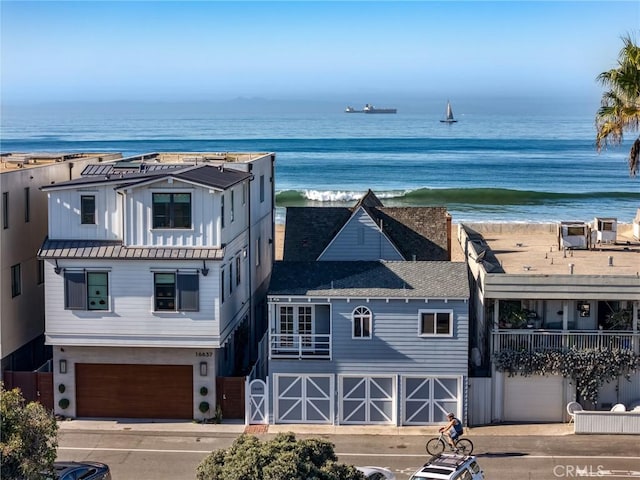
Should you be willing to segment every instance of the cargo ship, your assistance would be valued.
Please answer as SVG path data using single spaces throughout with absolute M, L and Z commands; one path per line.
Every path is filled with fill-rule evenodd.
M 351 106 L 347 106 L 344 113 L 358 113 L 379 114 L 393 114 L 397 113 L 397 108 L 377 108 L 370 104 L 366 104 L 362 110 L 357 110 Z

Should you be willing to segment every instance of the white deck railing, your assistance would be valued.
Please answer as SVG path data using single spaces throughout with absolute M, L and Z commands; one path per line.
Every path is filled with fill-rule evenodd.
M 493 353 L 504 349 L 525 350 L 568 349 L 573 348 L 578 350 L 604 348 L 632 350 L 638 354 L 640 346 L 640 332 L 618 331 L 569 331 L 547 330 L 497 330 L 492 333 L 493 341 Z
M 331 340 L 331 334 L 277 334 L 271 333 L 269 337 L 270 353 L 269 359 L 295 358 L 300 359 L 330 359 L 332 347 Z

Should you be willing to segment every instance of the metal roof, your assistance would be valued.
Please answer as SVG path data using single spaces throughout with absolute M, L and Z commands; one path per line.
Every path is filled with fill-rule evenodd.
M 83 171 L 84 176 L 71 180 L 41 187 L 43 191 L 80 186 L 108 184 L 114 184 L 115 188 L 130 186 L 163 178 L 170 177 L 208 187 L 224 190 L 246 179 L 250 179 L 252 174 L 230 168 L 226 168 L 222 165 L 218 166 L 204 165 L 164 165 L 164 168 L 147 168 L 153 165 L 148 165 L 143 168 L 135 168 L 131 169 L 115 168 L 110 165 L 93 165 Z
M 156 260 L 160 259 L 175 260 L 220 260 L 224 258 L 224 248 L 182 247 L 131 247 L 123 246 L 121 241 L 79 240 L 52 240 L 46 239 L 38 253 L 39 259 L 123 259 L 144 260 L 151 259 Z

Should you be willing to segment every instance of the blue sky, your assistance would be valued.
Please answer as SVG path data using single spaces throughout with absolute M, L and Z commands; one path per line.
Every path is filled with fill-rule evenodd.
M 214 101 L 242 97 L 261 97 L 269 99 L 318 99 L 367 95 L 385 98 L 420 96 L 580 96 L 598 98 L 602 89 L 595 81 L 596 74 L 614 66 L 624 33 L 638 31 L 640 23 L 640 1 L 588 1 L 507 1 L 315 2 L 121 1 L 30 2 L 1 0 L 1 103 L 12 104 L 67 101 Z

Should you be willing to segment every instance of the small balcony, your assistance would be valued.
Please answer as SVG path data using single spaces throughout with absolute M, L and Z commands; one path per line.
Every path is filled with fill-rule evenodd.
M 506 349 L 515 350 L 537 350 L 594 349 L 602 348 L 631 350 L 638 354 L 640 350 L 640 332 L 618 331 L 607 330 L 589 331 L 528 330 L 500 330 L 492 332 L 493 348 L 493 354 Z
M 269 336 L 269 359 L 331 359 L 332 349 L 331 334 L 279 334 L 271 333 Z

